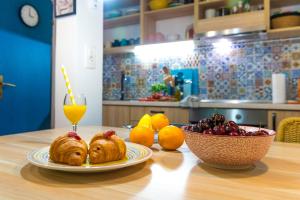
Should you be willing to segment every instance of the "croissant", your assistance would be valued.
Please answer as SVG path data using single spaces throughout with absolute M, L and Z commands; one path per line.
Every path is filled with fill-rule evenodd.
M 119 137 L 117 135 L 116 136 L 114 131 L 108 131 L 104 133 L 99 133 L 95 135 L 92 139 L 90 143 L 89 154 L 90 163 L 95 164 L 96 164 L 113 161 L 121 160 L 125 158 L 126 154 L 126 145 L 124 141 Z
M 49 155 L 50 153 L 50 159 L 55 162 L 58 163 L 62 163 L 75 166 L 79 166 L 86 162 L 86 161 L 88 150 L 87 144 L 74 132 L 70 132 L 67 134 L 59 137 L 55 139 L 53 143 L 51 145 Z

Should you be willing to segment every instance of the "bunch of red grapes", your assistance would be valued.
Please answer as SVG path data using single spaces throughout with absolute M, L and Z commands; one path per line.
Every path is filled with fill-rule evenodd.
M 241 128 L 233 121 L 226 121 L 225 116 L 220 114 L 214 114 L 213 117 L 200 120 L 197 124 L 189 125 L 191 126 L 186 126 L 185 129 L 187 131 L 196 132 L 204 134 L 213 135 L 218 135 L 239 136 L 260 136 L 269 135 L 267 131 L 260 129 L 259 130 L 254 132 L 248 131 L 248 132 L 245 130 Z

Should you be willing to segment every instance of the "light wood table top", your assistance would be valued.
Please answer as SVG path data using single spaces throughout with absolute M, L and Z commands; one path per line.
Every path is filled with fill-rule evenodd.
M 261 162 L 257 163 L 256 168 L 246 171 L 226 171 L 207 167 L 199 162 L 184 144 L 177 152 L 162 151 L 158 146 L 154 145 L 154 154 L 152 158 L 143 164 L 111 172 L 88 174 L 76 174 L 52 171 L 38 168 L 28 163 L 25 156 L 31 150 L 47 146 L 58 136 L 65 133 L 68 129 L 55 129 L 0 137 L 0 200 L 36 200 L 60 199 L 69 200 L 86 199 L 90 200 L 97 199 L 167 199 L 200 199 L 208 200 L 219 199 L 226 200 L 249 199 L 300 200 L 300 144 L 294 144 L 274 143 L 266 157 Z M 83 137 L 88 140 L 98 131 L 110 129 L 107 127 L 79 127 L 79 131 Z M 122 133 L 124 137 L 128 134 L 128 130 L 115 128 L 118 134 Z

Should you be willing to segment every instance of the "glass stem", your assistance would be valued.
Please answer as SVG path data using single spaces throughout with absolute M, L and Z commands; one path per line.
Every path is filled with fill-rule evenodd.
M 77 124 L 73 124 L 72 128 L 73 126 L 73 132 L 77 133 Z

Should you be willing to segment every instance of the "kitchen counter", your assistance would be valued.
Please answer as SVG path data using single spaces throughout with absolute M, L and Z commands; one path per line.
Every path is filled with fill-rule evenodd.
M 184 144 L 177 152 L 162 151 L 158 145 L 154 145 L 152 158 L 145 163 L 115 171 L 89 174 L 73 174 L 41 169 L 30 164 L 26 159 L 26 154 L 33 149 L 49 146 L 51 141 L 71 128 L 69 127 L 64 129 L 58 129 L 4 136 L 0 136 L 0 199 L 10 200 L 61 199 L 87 199 L 92 200 L 97 199 L 210 199 L 226 200 L 231 199 L 249 199 L 280 200 L 284 199 L 295 200 L 300 199 L 300 144 L 274 143 L 265 158 L 256 164 L 256 168 L 244 171 L 227 171 L 206 167 L 189 150 Z M 89 140 L 95 132 L 111 129 L 111 127 L 79 127 L 79 131 L 84 139 Z M 128 137 L 128 129 L 113 128 L 122 137 Z
M 200 102 L 202 103 L 197 103 L 191 106 L 193 108 L 231 108 L 252 109 L 259 109 L 278 110 L 291 110 L 300 111 L 300 104 L 282 104 L 262 103 L 218 103 L 204 102 Z M 130 101 L 108 101 L 104 100 L 102 105 L 114 105 L 135 106 L 144 106 L 163 107 L 182 107 L 179 102 L 150 102 Z M 185 107 L 188 108 L 190 107 Z
M 116 101 L 112 100 L 110 101 L 104 100 L 103 103 L 103 105 L 116 105 L 133 106 L 145 106 L 162 107 L 180 107 L 180 102 L 175 102 L 157 101 L 137 101 L 133 100 L 125 101 Z

